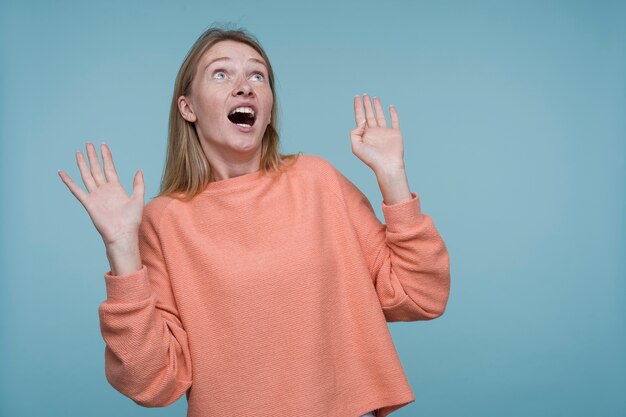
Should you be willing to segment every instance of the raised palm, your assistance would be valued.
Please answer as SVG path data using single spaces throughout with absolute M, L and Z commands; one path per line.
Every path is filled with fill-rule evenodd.
M 138 170 L 134 177 L 132 194 L 128 195 L 119 181 L 110 150 L 106 144 L 101 144 L 101 149 L 104 171 L 100 166 L 97 153 L 93 144 L 88 142 L 86 146 L 89 163 L 89 168 L 81 151 L 77 151 L 76 157 L 81 176 L 87 192 L 83 191 L 64 171 L 59 170 L 59 175 L 68 188 L 86 209 L 91 219 L 104 241 L 105 245 L 113 244 L 131 238 L 136 238 L 144 207 L 144 185 L 142 171 Z
M 404 166 L 404 155 L 403 138 L 400 128 L 399 117 L 395 106 L 390 106 L 390 112 L 391 126 L 388 126 L 381 102 L 379 98 L 371 99 L 366 93 L 362 99 L 356 95 L 354 99 L 354 107 L 356 126 L 350 133 L 353 153 L 375 172 L 382 172 L 386 169 Z

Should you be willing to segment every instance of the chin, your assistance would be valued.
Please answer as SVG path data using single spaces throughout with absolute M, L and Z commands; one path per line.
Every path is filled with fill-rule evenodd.
M 242 152 L 249 153 L 255 151 L 260 148 L 261 144 L 261 140 L 257 141 L 251 142 L 248 140 L 242 140 L 241 142 L 237 141 L 236 143 L 231 144 L 231 148 L 232 148 L 237 151 Z

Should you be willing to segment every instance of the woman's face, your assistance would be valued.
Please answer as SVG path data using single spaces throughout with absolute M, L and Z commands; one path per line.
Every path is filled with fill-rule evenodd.
M 215 43 L 200 59 L 192 85 L 190 97 L 179 97 L 179 109 L 186 120 L 194 123 L 205 153 L 216 156 L 228 161 L 247 160 L 261 151 L 261 142 L 266 129 L 271 120 L 271 113 L 273 105 L 273 96 L 269 81 L 267 68 L 261 55 L 247 44 L 229 40 Z

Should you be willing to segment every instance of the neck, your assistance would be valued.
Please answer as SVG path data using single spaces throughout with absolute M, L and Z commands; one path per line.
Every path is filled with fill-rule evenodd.
M 205 155 L 210 165 L 216 181 L 219 181 L 255 172 L 260 169 L 261 153 L 261 146 L 257 147 L 257 149 L 250 152 L 240 152 L 234 151 L 227 154 L 218 152 L 214 150 L 208 150 L 203 146 Z

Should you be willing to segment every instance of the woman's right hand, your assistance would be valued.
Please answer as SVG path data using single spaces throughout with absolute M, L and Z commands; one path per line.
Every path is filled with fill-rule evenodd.
M 76 151 L 77 162 L 83 182 L 88 192 L 84 192 L 64 171 L 59 170 L 59 175 L 62 180 L 87 211 L 96 228 L 102 237 L 107 248 L 125 244 L 130 241 L 136 242 L 144 205 L 144 184 L 142 171 L 138 170 L 134 177 L 132 194 L 128 195 L 119 181 L 110 150 L 106 144 L 101 144 L 101 150 L 104 167 L 104 173 L 100 166 L 96 149 L 92 143 L 87 141 L 86 145 L 90 168 L 86 163 L 82 152 Z

